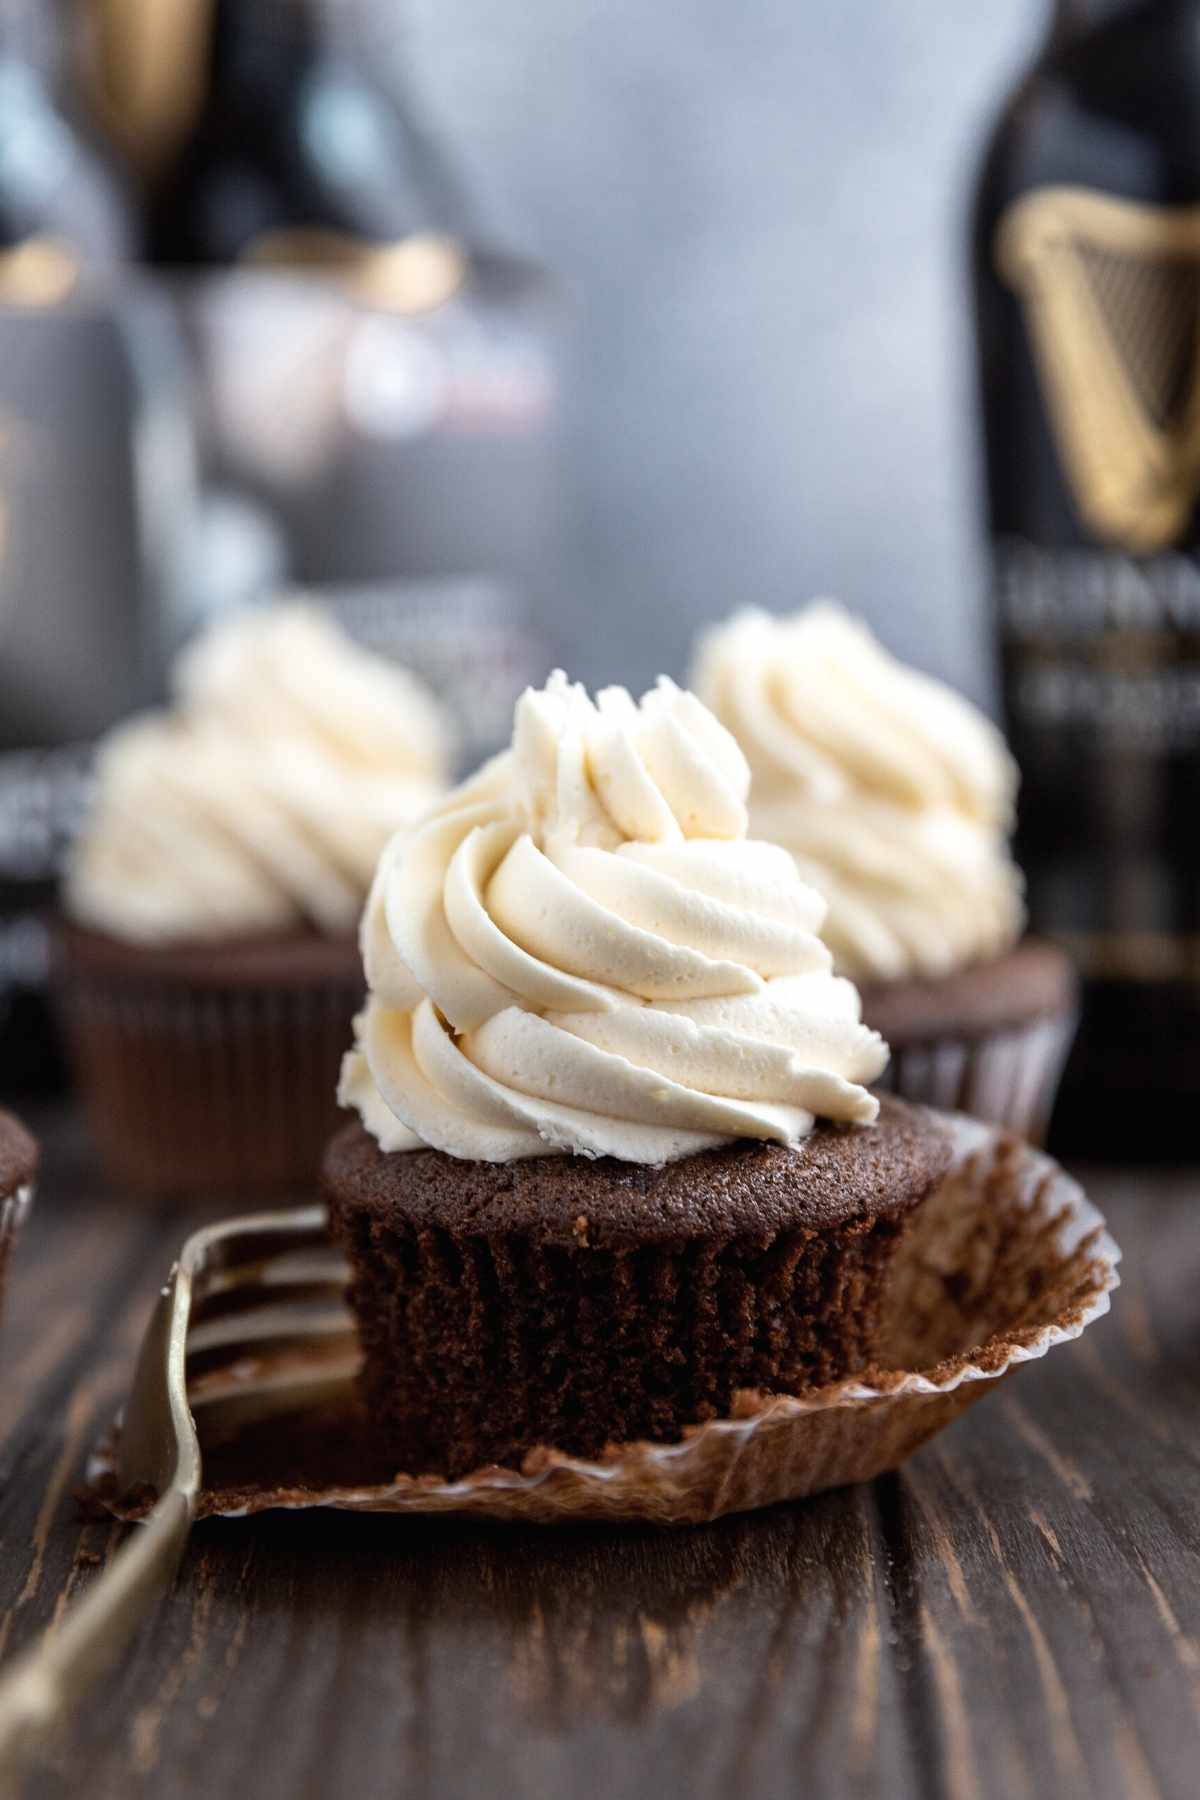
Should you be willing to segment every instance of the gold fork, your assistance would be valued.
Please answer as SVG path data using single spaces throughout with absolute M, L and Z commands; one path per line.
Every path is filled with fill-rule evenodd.
M 77 1703 L 92 1680 L 108 1665 L 173 1577 L 197 1509 L 202 1473 L 200 1444 L 189 1401 L 189 1364 L 216 1351 L 226 1358 L 238 1350 L 267 1362 L 272 1353 L 344 1336 L 350 1358 L 354 1328 L 343 1299 L 346 1264 L 327 1239 L 324 1207 L 247 1215 L 200 1231 L 187 1240 L 158 1300 L 141 1347 L 116 1451 L 115 1480 L 119 1495 L 153 1492 L 158 1497 L 149 1514 L 66 1618 L 0 1676 L 0 1772 L 10 1777 L 19 1748 L 27 1749 Z M 272 1414 L 306 1402 L 345 1379 L 345 1365 L 314 1378 L 298 1364 L 289 1372 L 285 1355 L 256 1391 L 251 1382 L 237 1405 Z

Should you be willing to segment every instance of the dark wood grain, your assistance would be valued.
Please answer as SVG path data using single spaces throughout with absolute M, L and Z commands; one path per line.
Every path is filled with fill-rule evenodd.
M 896 1474 L 866 1487 L 684 1533 L 578 1528 L 554 1532 L 394 1518 L 287 1513 L 198 1527 L 175 1587 L 108 1682 L 50 1748 L 23 1788 L 30 1796 L 305 1796 L 614 1795 L 661 1800 L 720 1795 L 947 1796 L 949 1800 L 1192 1798 L 1200 1787 L 1200 1175 L 1094 1173 L 1088 1183 L 1126 1249 L 1125 1282 L 1112 1316 L 1078 1344 L 1025 1371 Z M 87 1446 L 119 1399 L 149 1302 L 195 1212 L 136 1210 L 103 1187 L 70 1121 L 49 1119 L 43 1189 L 13 1276 L 0 1370 L 0 1656 L 30 1642 L 96 1575 L 121 1538 L 117 1527 L 81 1521 L 71 1497 Z

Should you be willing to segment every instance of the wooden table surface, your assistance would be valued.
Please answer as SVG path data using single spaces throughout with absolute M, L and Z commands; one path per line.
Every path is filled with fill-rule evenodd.
M 285 1796 L 609 1795 L 668 1800 L 714 1795 L 947 1796 L 951 1799 L 1185 1796 L 1200 1794 L 1200 1173 L 1092 1171 L 1083 1177 L 1125 1248 L 1124 1283 L 1109 1319 L 1008 1383 L 891 1477 L 815 1500 L 684 1532 L 580 1527 L 556 1531 L 318 1512 L 210 1522 L 196 1529 L 175 1586 L 119 1665 L 36 1765 L 21 1791 L 34 1796 Z M 122 1539 L 121 1527 L 81 1520 L 73 1497 L 87 1449 L 120 1400 L 150 1301 L 195 1213 L 133 1207 L 104 1187 L 68 1114 L 41 1118 L 46 1154 L 41 1194 L 14 1267 L 0 1356 L 0 1660 L 29 1643 L 81 1593 Z

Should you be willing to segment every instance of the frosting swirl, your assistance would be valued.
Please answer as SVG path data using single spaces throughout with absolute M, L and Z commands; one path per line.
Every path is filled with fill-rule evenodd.
M 1007 844 L 1017 773 L 1000 733 L 985 716 L 949 688 L 891 658 L 864 625 L 830 602 L 818 602 L 784 620 L 746 609 L 701 638 L 691 679 L 696 690 L 740 742 L 752 769 L 751 829 L 793 852 L 801 876 L 825 895 L 829 906 L 824 932 L 839 970 L 858 982 L 941 976 L 1010 948 L 1023 927 L 1022 881 Z
M 123 939 L 146 944 L 237 937 L 310 926 L 330 934 L 353 932 L 382 847 L 399 824 L 420 815 L 445 788 L 448 742 L 436 703 L 414 677 L 355 645 L 315 606 L 296 602 L 241 615 L 190 646 L 173 670 L 174 709 L 139 716 L 111 733 L 98 752 L 93 810 L 67 873 L 64 901 L 73 917 Z
M 424 1144 L 461 1158 L 492 1162 L 563 1151 L 655 1165 L 734 1138 L 795 1142 L 811 1131 L 816 1117 L 869 1123 L 878 1105 L 862 1084 L 881 1073 L 888 1055 L 881 1038 L 861 1025 L 855 988 L 834 974 L 818 933 L 824 908 L 783 850 L 745 839 L 748 770 L 737 744 L 696 699 L 664 679 L 638 705 L 620 688 L 601 693 L 595 703 L 558 673 L 542 692 L 527 691 L 517 706 L 513 744 L 411 831 L 396 835 L 381 859 L 363 921 L 362 942 L 370 995 L 342 1073 L 341 1099 L 356 1107 L 385 1151 Z

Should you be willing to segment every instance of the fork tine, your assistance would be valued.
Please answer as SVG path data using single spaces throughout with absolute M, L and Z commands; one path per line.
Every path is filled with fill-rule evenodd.
M 215 1351 L 262 1345 L 280 1338 L 324 1337 L 353 1334 L 353 1320 L 339 1294 L 332 1291 L 302 1290 L 292 1297 L 271 1300 L 202 1320 L 189 1331 L 187 1342 L 189 1376 L 198 1359 Z
M 330 1244 L 322 1248 L 281 1250 L 274 1254 L 261 1254 L 205 1273 L 192 1313 L 219 1301 L 226 1295 L 235 1296 L 247 1287 L 277 1288 L 306 1283 L 345 1284 L 349 1274 L 347 1259 Z
M 188 1376 L 221 1360 L 230 1361 L 237 1350 L 255 1355 L 270 1346 L 352 1335 L 353 1325 L 344 1297 L 349 1272 L 345 1259 L 319 1231 L 289 1223 L 281 1240 L 280 1228 L 287 1215 L 277 1215 L 265 1229 L 262 1220 L 249 1221 L 233 1233 L 222 1226 L 213 1269 L 209 1250 L 197 1279 L 187 1338 Z

